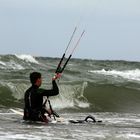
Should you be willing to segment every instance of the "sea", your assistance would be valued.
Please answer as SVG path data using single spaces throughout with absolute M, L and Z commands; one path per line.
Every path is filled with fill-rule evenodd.
M 55 73 L 56 68 L 61 58 L 41 57 L 36 57 L 29 55 L 21 54 L 23 55 L 0 55 L 0 140 L 76 140 L 140 140 L 140 62 L 117 60 L 105 60 L 83 59 L 72 58 L 69 62 L 64 71 L 61 78 L 57 82 L 60 92 L 60 94 L 54 97 L 49 97 L 52 107 L 60 116 L 66 120 L 84 120 L 86 116 L 90 115 L 94 116 L 96 120 L 102 120 L 102 123 L 78 123 L 74 124 L 67 122 L 50 123 L 46 124 L 42 123 L 26 123 L 22 120 L 22 116 L 11 111 L 12 108 L 19 111 L 23 111 L 24 105 L 23 99 L 25 90 L 30 87 L 29 74 L 34 71 L 41 72 L 43 80 L 42 84 L 42 88 L 50 89 L 52 87 L 51 80 Z M 65 57 L 63 64 L 66 60 Z

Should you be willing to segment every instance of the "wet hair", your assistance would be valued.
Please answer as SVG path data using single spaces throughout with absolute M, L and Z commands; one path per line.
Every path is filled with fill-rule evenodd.
M 30 81 L 32 84 L 33 86 L 35 84 L 37 79 L 41 78 L 41 73 L 37 72 L 34 72 L 30 73 Z

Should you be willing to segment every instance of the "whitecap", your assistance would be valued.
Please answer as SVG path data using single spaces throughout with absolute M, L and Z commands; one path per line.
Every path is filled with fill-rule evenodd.
M 24 60 L 24 61 L 38 64 L 39 63 L 33 56 L 25 54 L 19 55 L 16 54 L 15 56 L 20 59 Z
M 11 60 L 10 62 L 6 63 L 6 69 L 12 69 L 17 70 L 21 70 L 25 69 L 22 65 L 18 64 Z
M 6 66 L 6 64 L 4 62 L 0 61 L 0 64 Z
M 100 70 L 93 70 L 87 71 L 91 73 L 96 73 L 101 74 L 115 76 L 113 77 L 119 76 L 127 79 L 140 81 L 140 69 L 128 70 L 119 71 L 117 70 L 107 70 L 104 69 Z

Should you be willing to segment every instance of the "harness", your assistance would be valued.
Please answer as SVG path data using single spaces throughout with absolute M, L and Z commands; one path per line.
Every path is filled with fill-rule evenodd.
M 51 105 L 51 103 L 49 99 L 49 98 L 48 96 L 43 104 L 43 106 L 44 108 L 46 104 L 48 101 L 49 107 L 51 111 L 51 115 L 50 113 L 50 111 L 49 113 L 46 109 L 47 114 L 48 112 L 48 114 L 50 118 L 52 113 L 54 120 L 56 120 L 55 116 L 56 117 L 60 117 L 53 109 Z

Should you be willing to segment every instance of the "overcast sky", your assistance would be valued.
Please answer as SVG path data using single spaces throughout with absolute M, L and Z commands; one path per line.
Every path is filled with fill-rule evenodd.
M 30 54 L 34 56 L 38 56 L 61 57 L 67 45 L 71 35 L 76 25 L 78 28 L 74 40 L 75 41 L 77 40 L 83 30 L 85 30 L 85 33 L 73 55 L 74 58 L 106 59 L 127 60 L 136 61 L 140 61 L 140 0 L 0 0 L 0 54 Z M 73 47 L 74 43 L 73 41 L 71 48 Z

